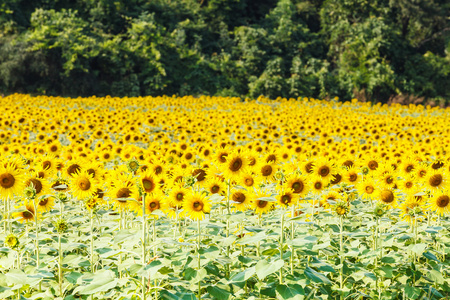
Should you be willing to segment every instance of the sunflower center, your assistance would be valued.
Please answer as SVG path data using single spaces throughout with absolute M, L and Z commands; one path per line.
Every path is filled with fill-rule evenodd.
M 444 166 L 444 163 L 442 162 L 436 162 L 432 164 L 432 168 L 435 169 L 435 170 L 440 168 Z
M 443 181 L 442 175 L 440 174 L 434 174 L 436 175 L 432 175 L 429 180 L 429 184 L 433 187 L 438 187 Z
M 273 169 L 270 165 L 266 165 L 262 168 L 261 172 L 262 170 L 262 175 L 267 177 L 268 176 L 272 174 L 273 170 Z
M 380 197 L 382 202 L 387 203 L 392 203 L 394 200 L 394 194 L 389 190 L 385 190 L 381 192 L 381 197 Z
M 349 160 L 346 160 L 343 164 L 344 166 L 349 167 L 353 166 L 354 165 L 353 161 Z
M 260 208 L 263 208 L 267 206 L 268 202 L 263 200 L 258 200 L 258 204 L 256 205 Z
M 81 168 L 78 164 L 73 164 L 71 165 L 67 168 L 67 173 L 71 176 L 82 169 Z
M 49 161 L 45 161 L 44 160 L 43 165 L 44 170 L 51 168 L 51 162 Z
M 97 190 L 95 194 L 97 197 L 97 198 L 102 199 L 104 195 L 104 194 L 103 190 L 97 188 Z
M 426 171 L 425 170 L 421 170 L 418 174 L 419 174 L 419 177 L 424 177 L 426 175 Z
M 89 180 L 85 178 L 81 178 L 78 183 L 79 188 L 84 191 L 89 190 L 91 186 L 91 184 Z
M 3 173 L 5 174 L 0 175 L 0 186 L 3 188 L 10 188 L 14 185 L 15 181 L 15 179 L 13 175 L 8 173 Z
M 241 158 L 236 158 L 232 163 L 230 167 L 230 170 L 234 172 L 236 172 L 240 170 L 242 166 L 243 163 L 242 162 Z
M 221 163 L 225 163 L 226 161 L 226 157 L 229 155 L 226 153 L 224 153 L 219 156 L 219 160 Z
M 37 173 L 37 177 L 41 179 L 43 179 L 45 177 L 45 173 L 41 171 Z
M 26 212 L 25 210 L 22 214 L 23 218 L 25 219 L 29 219 L 33 218 L 33 213 L 28 210 Z
M 198 211 L 196 212 L 202 211 L 203 207 L 203 203 L 199 201 L 195 201 L 193 204 L 193 207 L 194 211 Z
M 413 165 L 408 165 L 405 169 L 406 172 L 409 173 L 412 171 L 413 171 L 414 167 Z
M 386 178 L 386 183 L 388 184 L 392 184 L 394 180 L 392 176 L 388 176 L 390 177 Z
M 325 166 L 323 166 L 319 168 L 319 172 L 318 170 L 320 176 L 325 177 L 330 173 L 330 171 L 329 167 Z
M 39 201 L 39 206 L 44 206 L 48 203 L 48 199 L 44 199 Z
M 240 192 L 235 192 L 237 193 L 234 193 L 232 197 L 233 201 L 237 202 L 242 203 L 246 200 L 246 198 L 244 194 Z
M 142 182 L 144 188 L 146 192 L 150 192 L 152 191 L 154 187 L 154 183 L 151 180 L 147 179 L 143 179 Z
M 318 190 L 320 190 L 322 187 L 322 183 L 320 182 L 315 182 L 314 184 L 314 188 Z
M 249 162 L 248 165 L 253 166 L 256 164 L 256 159 L 253 157 L 249 157 L 251 158 L 248 158 Z
M 176 199 L 179 201 L 181 201 L 182 200 L 184 196 L 183 193 L 177 193 L 176 195 Z
M 372 160 L 368 162 L 368 166 L 370 170 L 376 170 L 378 167 L 378 163 L 376 161 Z
M 120 188 L 116 194 L 116 197 L 119 198 L 130 198 L 128 197 L 132 194 L 131 193 L 130 189 L 126 188 L 121 188 L 121 190 Z M 118 200 L 121 201 L 127 201 L 125 200 Z
M 297 181 L 292 184 L 292 189 L 293 189 L 295 193 L 299 193 L 303 191 L 304 186 L 303 182 L 299 181 Z
M 353 173 L 349 175 L 349 181 L 352 182 L 356 181 L 357 179 L 357 174 Z
M 204 180 L 205 180 L 206 174 L 207 173 L 203 170 L 201 169 L 197 169 L 193 171 L 193 176 L 196 177 L 198 182 L 200 182 Z
M 155 210 L 159 208 L 159 203 L 155 202 L 151 202 L 149 206 L 152 210 Z
M 407 188 L 411 188 L 413 186 L 413 182 L 409 181 L 405 183 L 405 185 Z
M 281 199 L 281 202 L 284 204 L 289 204 L 291 201 L 291 196 L 287 195 L 283 195 Z
M 155 174 L 158 175 L 161 173 L 162 173 L 162 167 L 161 166 L 157 166 L 155 169 Z
M 308 162 L 305 166 L 305 169 L 307 173 L 312 173 L 313 169 L 313 164 L 312 162 Z
M 246 178 L 244 181 L 246 186 L 253 186 L 254 182 L 253 178 Z
M 216 185 L 215 185 L 211 188 L 211 192 L 214 193 L 218 193 L 220 189 L 220 187 Z
M 341 181 L 342 177 L 340 174 L 334 174 L 333 176 L 334 178 L 331 182 L 332 185 L 337 184 Z
M 449 196 L 445 195 L 441 195 L 443 196 L 438 197 L 436 201 L 436 205 L 441 208 L 443 208 L 447 207 L 450 201 L 450 200 Z
M 42 190 L 43 187 L 41 181 L 35 178 L 34 178 L 30 180 L 28 185 L 30 185 L 30 183 L 32 183 L 36 192 L 36 194 L 39 194 Z
M 372 194 L 374 191 L 374 187 L 372 186 L 366 186 L 365 188 L 365 192 L 368 194 Z
M 276 156 L 273 154 L 272 154 L 268 156 L 266 160 L 267 163 L 271 162 L 269 161 L 275 162 L 276 160 Z
M 96 174 L 94 169 L 91 168 L 86 171 L 86 172 L 93 177 L 95 177 Z
M 186 159 L 189 160 L 194 156 L 190 153 L 187 153 L 185 156 Z

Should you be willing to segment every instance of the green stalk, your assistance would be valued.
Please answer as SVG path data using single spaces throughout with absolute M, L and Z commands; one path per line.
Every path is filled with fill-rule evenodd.
M 228 238 L 230 234 L 230 230 L 229 217 L 231 216 L 230 203 L 230 198 L 231 182 L 231 178 L 228 182 L 227 193 L 227 212 L 226 229 L 226 237 Z M 226 278 L 229 278 L 230 272 L 230 264 L 227 264 L 227 267 Z M 230 251 L 231 247 L 229 244 L 227 247 L 227 257 L 231 256 L 230 255 Z
M 294 273 L 294 248 L 295 247 L 291 246 L 290 266 L 291 274 L 292 276 Z M 291 237 L 290 235 L 291 241 L 294 239 L 294 221 L 291 221 Z M 291 207 L 291 218 L 294 218 L 295 211 L 295 207 L 294 203 Z
M 91 272 L 93 273 L 95 272 L 94 267 L 94 246 L 93 227 L 93 209 L 89 209 L 90 213 L 90 256 Z
M 200 219 L 197 220 L 198 238 L 197 243 L 198 261 L 198 271 L 200 271 L 201 267 L 200 255 L 201 239 L 201 234 Z M 201 298 L 201 281 L 199 281 L 198 284 L 198 299 L 200 300 Z
M 283 254 L 284 236 L 284 219 L 285 211 L 286 210 L 282 209 L 281 221 L 280 242 L 280 259 L 283 259 Z M 279 283 L 282 284 L 283 284 L 283 267 L 281 267 L 280 270 Z
M 144 269 L 146 265 L 146 213 L 145 198 L 146 194 L 144 193 L 142 197 L 142 265 Z M 144 275 L 142 277 L 142 295 L 141 299 L 144 300 L 146 299 L 146 279 Z
M 60 296 L 62 299 L 63 295 L 63 280 L 62 261 L 62 254 L 61 237 L 61 233 L 59 233 L 58 236 L 58 255 L 59 253 L 58 262 L 58 276 L 59 286 Z
M 343 263 L 344 259 L 343 252 L 343 216 L 339 216 L 340 226 L 340 242 L 339 240 L 340 250 L 339 254 L 340 258 L 340 264 L 341 266 L 339 272 L 340 291 L 340 298 L 343 299 L 342 288 L 343 290 Z

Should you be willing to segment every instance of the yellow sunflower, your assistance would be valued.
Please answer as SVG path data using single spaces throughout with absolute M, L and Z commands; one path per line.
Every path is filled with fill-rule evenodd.
M 359 182 L 356 187 L 359 195 L 363 198 L 368 199 L 374 199 L 376 196 L 377 185 L 373 177 L 365 177 L 363 181 Z
M 157 180 L 154 176 L 154 172 L 150 170 L 146 170 L 143 174 L 141 174 L 139 181 L 140 184 L 142 189 L 148 194 L 150 194 L 159 190 L 159 183 L 158 185 L 159 180 Z
M 299 198 L 299 194 L 295 193 L 293 189 L 285 189 L 284 192 L 276 196 L 277 202 L 278 205 L 284 208 L 297 204 Z
M 242 174 L 245 173 L 247 166 L 248 163 L 246 158 L 240 153 L 236 151 L 232 151 L 226 158 L 226 162 L 221 165 L 221 168 L 225 177 L 225 178 L 235 180 L 239 179 Z
M 51 210 L 55 204 L 55 200 L 53 196 L 49 196 L 39 200 L 37 203 L 37 211 L 40 212 L 47 212 Z
M 114 201 L 114 209 L 122 210 L 123 209 L 127 209 L 129 202 L 135 201 L 134 202 L 138 201 L 139 197 L 139 192 L 137 187 L 130 178 L 125 177 L 120 180 L 115 181 L 113 185 L 111 185 L 109 192 L 108 190 L 108 195 L 111 200 Z
M 266 198 L 271 197 L 271 193 L 264 191 L 258 191 L 252 198 L 254 199 L 253 204 L 253 208 L 257 214 L 261 215 L 270 211 L 274 208 L 274 202 L 268 201 L 263 198 Z
M 171 190 L 168 197 L 169 202 L 171 207 L 174 207 L 181 208 L 184 200 L 186 196 L 189 192 L 189 190 L 181 186 L 174 185 Z
M 309 188 L 306 176 L 302 175 L 298 175 L 296 172 L 286 177 L 286 182 L 283 186 L 288 189 L 292 189 L 294 193 L 298 194 L 299 197 L 302 197 L 308 193 L 309 189 Z
M 241 189 L 234 189 L 231 191 L 230 200 L 231 205 L 232 203 L 233 210 L 240 211 L 244 212 L 245 211 L 251 208 L 253 200 L 251 194 L 245 190 Z
M 223 195 L 226 190 L 226 185 L 223 181 L 216 177 L 211 177 L 207 182 L 205 186 L 206 190 L 211 194 L 218 194 Z
M 24 176 L 22 172 L 22 169 L 18 169 L 14 168 L 11 164 L 9 164 L 2 162 L 4 163 L 0 163 L 0 195 L 2 198 L 11 197 L 14 195 L 17 195 L 21 193 L 25 185 L 24 182 Z
M 72 175 L 70 182 L 70 189 L 74 197 L 80 200 L 87 198 L 91 198 L 97 191 L 97 185 L 93 178 L 93 176 L 86 171 L 82 171 L 76 172 Z
M 381 189 L 377 190 L 377 195 L 375 199 L 384 204 L 392 208 L 396 207 L 399 199 L 399 195 L 398 191 L 388 187 L 382 187 Z
M 444 169 L 430 169 L 430 172 L 426 175 L 424 183 L 424 185 L 428 190 L 433 191 L 443 190 L 447 188 L 448 186 L 447 175 Z
M 441 191 L 437 193 L 433 196 L 433 197 L 429 199 L 428 205 L 429 209 L 430 209 L 440 215 L 448 214 L 450 210 L 450 194 L 446 191 Z
M 205 213 L 209 213 L 211 209 L 211 205 L 209 200 L 203 195 L 197 192 L 194 192 L 187 195 L 186 196 L 183 201 L 183 208 L 187 216 L 194 220 L 201 220 L 205 218 Z
M 25 206 L 22 211 L 13 213 L 12 216 L 14 218 L 19 218 L 19 220 L 18 221 L 22 223 L 24 222 L 33 221 L 35 216 L 35 211 L 34 206 L 32 202 L 25 202 L 24 205 Z

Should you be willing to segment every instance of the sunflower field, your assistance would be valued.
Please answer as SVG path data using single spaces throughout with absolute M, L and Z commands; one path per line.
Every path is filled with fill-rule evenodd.
M 210 96 L 111 98 L 65 98 L 14 94 L 0 99 L 0 193 L 2 206 L 0 229 L 0 299 L 382 299 L 450 299 L 450 223 L 448 217 L 450 202 L 450 154 L 447 150 L 450 140 L 450 109 L 362 103 L 355 100 L 344 102 L 306 98 L 273 100 L 261 97 L 255 100 Z

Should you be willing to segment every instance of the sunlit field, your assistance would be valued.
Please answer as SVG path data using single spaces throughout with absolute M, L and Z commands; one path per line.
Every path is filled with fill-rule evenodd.
M 0 299 L 353 299 L 442 299 L 450 296 L 450 238 L 449 234 L 450 110 L 430 107 L 371 104 L 354 101 L 345 102 L 310 99 L 259 99 L 242 101 L 238 98 L 215 97 L 65 98 L 16 95 L 0 98 L 0 194 L 1 200 L 0 247 Z

